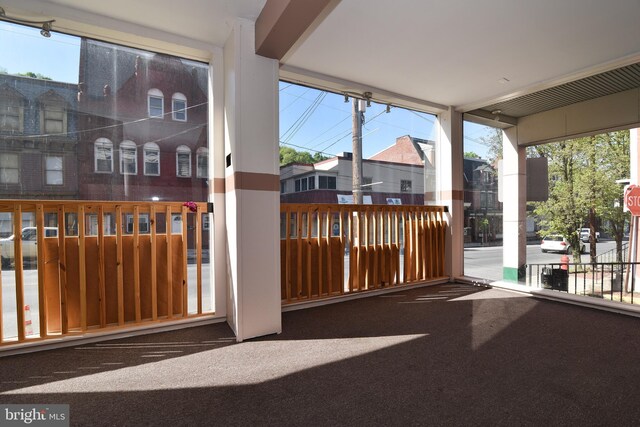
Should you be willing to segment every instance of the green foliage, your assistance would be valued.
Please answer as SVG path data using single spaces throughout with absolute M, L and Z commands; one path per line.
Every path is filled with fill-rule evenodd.
M 53 80 L 49 77 L 45 76 L 40 73 L 29 72 L 25 72 L 23 73 L 18 73 L 15 75 L 21 76 L 39 79 L 44 80 Z
M 280 166 L 292 163 L 299 163 L 312 164 L 329 158 L 317 152 L 313 155 L 306 151 L 297 151 L 293 148 L 281 145 L 279 151 Z
M 574 248 L 579 247 L 578 229 L 589 224 L 589 220 L 595 221 L 595 216 L 599 217 L 603 225 L 603 229 L 615 237 L 616 241 L 622 240 L 628 215 L 622 212 L 622 187 L 615 181 L 629 176 L 629 131 L 619 131 L 594 136 L 575 139 L 535 147 L 538 154 L 548 158 L 549 164 L 549 198 L 546 202 L 536 203 L 535 214 L 540 218 L 541 235 L 560 234 L 566 237 Z M 578 256 L 574 262 L 580 262 Z
M 477 153 L 473 152 L 464 152 L 464 158 L 476 159 L 480 159 L 481 158 Z

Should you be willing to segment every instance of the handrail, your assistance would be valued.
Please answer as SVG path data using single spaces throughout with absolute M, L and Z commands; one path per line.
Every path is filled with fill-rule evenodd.
M 203 241 L 209 242 L 202 228 L 203 215 L 207 213 L 207 203 L 198 203 L 188 206 L 180 202 L 82 201 L 74 200 L 1 200 L 0 205 L 0 221 L 12 221 L 13 238 L 0 242 L 0 255 L 3 259 L 0 275 L 0 286 L 15 288 L 15 305 L 12 311 L 3 313 L 0 298 L 0 319 L 4 318 L 4 331 L 0 320 L 0 345 L 91 332 L 171 319 L 197 316 L 213 312 L 202 304 L 203 281 L 202 258 Z M 29 304 L 27 291 L 37 284 L 37 302 Z M 36 240 L 24 240 L 22 235 L 30 227 L 36 230 Z M 30 332 L 28 316 L 39 317 L 38 327 Z M 37 278 L 28 270 L 25 262 L 36 260 Z M 189 308 L 189 290 L 196 291 L 195 308 Z M 192 251 L 195 274 L 187 268 Z M 195 283 L 190 284 L 189 277 L 195 276 Z M 7 269 L 10 265 L 14 270 L 12 275 Z M 6 329 L 15 331 L 3 335 Z
M 283 304 L 312 300 L 444 278 L 444 252 L 446 223 L 443 206 L 407 205 L 290 204 L 281 204 L 281 287 Z

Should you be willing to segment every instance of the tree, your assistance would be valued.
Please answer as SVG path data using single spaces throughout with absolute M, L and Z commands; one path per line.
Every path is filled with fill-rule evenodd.
M 464 158 L 476 159 L 480 159 L 481 157 L 477 153 L 473 152 L 464 152 Z
M 281 145 L 279 150 L 279 154 L 280 166 L 292 163 L 300 163 L 311 164 L 327 159 L 327 157 L 318 152 L 313 155 L 306 151 L 297 151 L 293 148 Z
M 618 259 L 621 259 L 622 240 L 628 219 L 628 214 L 623 213 L 621 205 L 622 189 L 616 180 L 629 176 L 629 131 L 620 131 L 560 142 L 536 147 L 538 154 L 547 157 L 549 161 L 549 199 L 545 202 L 537 203 L 535 213 L 540 217 L 541 234 L 563 234 L 574 249 L 580 247 L 580 238 L 578 230 L 586 224 L 591 227 L 590 240 L 591 262 L 596 262 L 596 247 L 595 236 L 596 218 L 600 218 L 602 228 L 615 238 L 618 251 Z M 580 257 L 574 257 L 574 262 L 580 262 Z
M 28 71 L 30 72 L 18 73 L 15 75 L 39 79 L 44 80 L 52 80 L 50 77 L 42 75 L 41 73 L 36 73 L 32 72 Z

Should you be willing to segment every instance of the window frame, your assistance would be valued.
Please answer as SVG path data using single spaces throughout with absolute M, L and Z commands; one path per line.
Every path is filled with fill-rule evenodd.
M 191 149 L 185 145 L 181 145 L 176 148 L 176 177 L 181 178 L 191 178 L 192 176 L 191 153 Z M 188 154 L 188 175 L 182 175 L 178 172 L 180 172 L 180 159 L 181 155 L 186 155 L 184 154 Z
M 106 138 L 98 138 L 94 143 L 94 173 L 111 174 L 113 173 L 114 165 L 114 151 L 113 142 Z M 107 170 L 98 170 L 98 162 L 97 149 L 99 145 L 101 146 L 108 147 L 110 151 L 110 170 L 106 171 Z
M 62 186 L 65 184 L 64 173 L 64 156 L 61 154 L 45 154 L 44 157 L 44 184 L 48 186 Z M 60 172 L 61 178 L 61 183 L 53 183 L 49 182 L 49 172 Z M 60 169 L 49 169 L 49 159 L 53 158 L 60 159 Z
M 148 89 L 147 98 L 147 112 L 149 118 L 153 118 L 164 119 L 164 97 L 163 92 L 156 88 Z M 151 100 L 153 99 L 160 100 L 160 114 L 152 114 L 152 109 Z M 157 109 L 157 106 L 152 108 Z
M 201 178 L 208 179 L 209 175 L 209 161 L 208 148 L 204 147 L 199 147 L 196 151 L 196 177 Z M 206 170 L 204 174 L 201 173 L 200 160 L 205 157 L 206 163 Z
M 119 155 L 120 175 L 138 175 L 137 152 L 137 145 L 133 141 L 129 140 L 125 140 L 120 143 L 119 148 Z M 133 161 L 127 164 L 133 164 L 133 172 L 125 171 L 125 158 L 124 151 L 126 150 L 130 151 L 133 150 Z
M 21 173 L 20 166 L 21 158 L 20 153 L 3 153 L 2 159 L 0 159 L 0 184 L 5 185 L 16 185 L 20 184 L 21 180 Z M 3 179 L 5 170 L 15 170 L 17 178 L 15 182 L 13 181 L 8 181 Z M 2 163 L 3 159 L 5 161 L 9 158 L 15 156 L 15 165 L 10 165 L 13 167 L 8 167 Z
M 161 155 L 159 145 L 153 142 L 146 142 L 143 147 L 143 176 L 161 176 L 161 164 L 160 159 Z M 147 164 L 157 164 L 157 173 L 149 173 L 147 169 Z M 157 158 L 155 163 L 150 162 L 147 155 L 151 152 L 157 152 Z
M 186 96 L 181 93 L 177 92 L 172 95 L 172 118 L 174 121 L 178 121 L 187 122 L 187 109 L 188 105 Z M 180 102 L 184 103 L 184 108 L 176 108 L 176 102 Z M 184 116 L 183 118 L 179 118 L 177 114 L 183 114 Z

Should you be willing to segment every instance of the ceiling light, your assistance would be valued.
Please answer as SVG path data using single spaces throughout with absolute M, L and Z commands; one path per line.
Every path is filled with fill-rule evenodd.
M 499 109 L 495 109 L 497 110 L 492 110 L 491 113 L 493 115 L 498 115 L 502 113 L 503 112 Z
M 41 35 L 47 38 L 51 36 L 50 29 L 51 31 L 51 24 L 56 20 L 31 20 L 13 17 L 7 16 L 5 10 L 0 6 L 0 20 L 23 24 L 33 24 L 42 25 L 42 28 L 40 32 Z
M 49 22 L 45 22 L 44 24 L 43 22 L 42 28 L 40 32 L 41 35 L 47 38 L 51 37 L 51 33 L 50 32 L 51 28 L 51 24 Z

